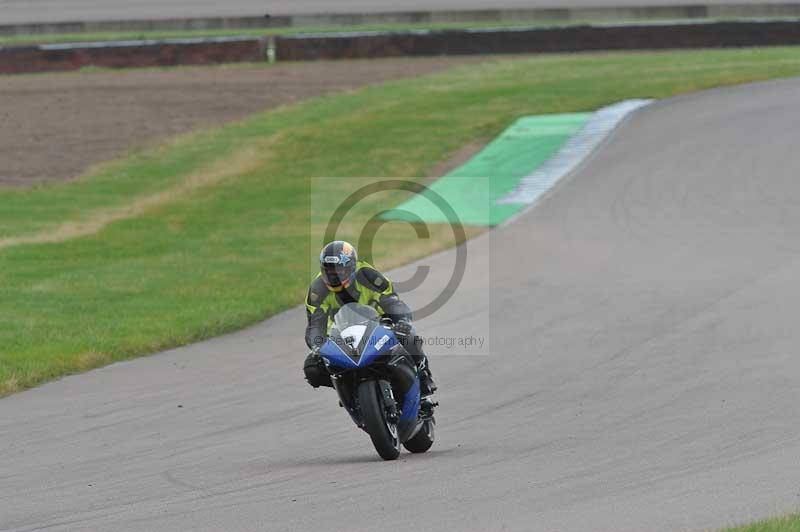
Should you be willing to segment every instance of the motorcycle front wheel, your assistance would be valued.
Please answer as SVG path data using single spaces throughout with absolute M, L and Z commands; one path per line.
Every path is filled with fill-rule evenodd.
M 364 427 L 368 433 L 378 454 L 385 460 L 394 460 L 400 455 L 400 446 L 397 424 L 387 419 L 385 406 L 376 381 L 366 381 L 359 384 L 358 393 Z

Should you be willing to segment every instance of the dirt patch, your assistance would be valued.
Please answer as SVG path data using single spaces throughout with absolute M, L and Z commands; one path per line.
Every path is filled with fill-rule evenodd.
M 113 158 L 128 150 L 157 142 L 167 137 L 195 129 L 237 120 L 256 112 L 316 96 L 355 89 L 370 84 L 439 72 L 452 66 L 484 60 L 476 57 L 374 60 L 317 63 L 221 67 L 11 76 L 0 76 L 0 185 L 27 185 L 76 177 L 91 165 Z

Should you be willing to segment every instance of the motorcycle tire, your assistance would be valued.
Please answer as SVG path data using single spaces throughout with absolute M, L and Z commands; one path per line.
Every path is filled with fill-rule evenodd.
M 387 419 L 385 407 L 376 381 L 366 381 L 359 384 L 358 393 L 364 427 L 369 435 L 378 454 L 385 460 L 394 460 L 400 455 L 400 446 L 397 425 Z
M 423 425 L 413 437 L 402 444 L 410 453 L 425 453 L 432 445 L 435 438 L 435 419 L 432 417 L 425 421 Z

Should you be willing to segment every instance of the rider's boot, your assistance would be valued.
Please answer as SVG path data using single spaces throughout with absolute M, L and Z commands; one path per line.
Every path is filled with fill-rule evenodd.
M 425 397 L 432 395 L 437 390 L 437 386 L 433 378 L 427 362 L 427 358 L 423 355 L 417 363 L 419 368 L 420 386 L 420 396 Z
M 422 348 L 423 342 L 415 333 L 408 337 L 407 341 L 403 344 L 406 348 L 417 366 L 420 380 L 420 394 L 423 398 L 431 395 L 437 390 L 437 386 L 434 381 L 428 364 L 428 360 Z
M 433 417 L 434 409 L 439 404 L 431 397 L 437 388 L 427 364 L 420 370 L 420 409 L 422 417 Z

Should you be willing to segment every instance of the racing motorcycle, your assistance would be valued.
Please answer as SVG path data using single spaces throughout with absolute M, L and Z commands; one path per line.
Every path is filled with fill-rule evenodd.
M 421 401 L 418 368 L 393 331 L 390 319 L 380 319 L 376 309 L 356 303 L 345 304 L 336 314 L 329 338 L 319 351 L 328 370 L 343 407 L 347 410 L 356 425 L 368 433 L 377 452 L 384 460 L 394 460 L 399 456 L 401 443 L 411 453 L 426 452 L 434 442 L 435 419 L 433 409 L 437 405 L 428 399 Z

